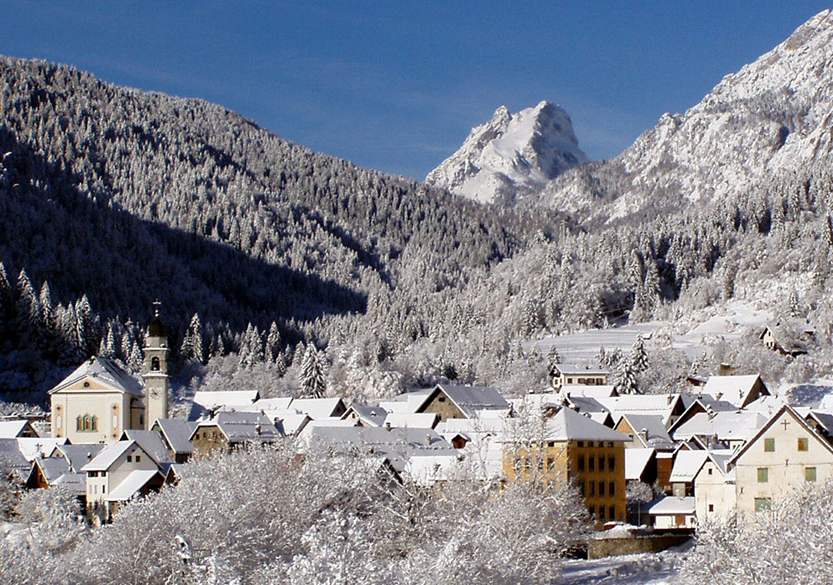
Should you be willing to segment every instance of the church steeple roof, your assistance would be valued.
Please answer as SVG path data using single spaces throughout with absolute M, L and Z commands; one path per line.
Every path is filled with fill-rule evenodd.
M 158 300 L 153 303 L 154 307 L 154 315 L 150 321 L 148 327 L 148 336 L 155 337 L 167 337 L 167 330 L 160 316 L 160 310 L 161 304 Z

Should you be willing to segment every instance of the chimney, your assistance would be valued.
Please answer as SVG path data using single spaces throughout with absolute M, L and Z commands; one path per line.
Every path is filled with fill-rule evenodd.
M 260 424 L 256 424 L 255 427 L 255 431 L 258 436 L 260 436 L 262 431 L 261 426 Z
M 385 430 L 390 431 L 392 427 L 390 422 L 389 421 L 385 421 L 384 426 Z
M 431 446 L 432 440 L 432 436 L 430 433 L 426 433 L 426 444 L 427 446 Z
M 673 399 L 673 394 L 671 394 L 669 393 L 667 397 L 667 404 L 669 405 L 672 403 Z
M 643 442 L 647 444 L 648 440 L 648 431 L 646 428 L 642 428 L 639 432 L 640 437 L 642 438 Z

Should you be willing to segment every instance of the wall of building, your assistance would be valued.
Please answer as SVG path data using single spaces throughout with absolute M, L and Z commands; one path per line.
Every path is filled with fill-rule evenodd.
M 806 483 L 805 470 L 809 467 L 816 467 L 816 483 L 824 482 L 833 476 L 833 454 L 797 421 L 785 411 L 743 454 L 736 462 L 736 478 L 737 508 L 740 515 L 754 514 L 756 498 L 768 498 L 774 502 L 780 496 L 789 491 Z M 767 468 L 767 482 L 758 482 L 758 468 Z M 774 452 L 765 452 L 765 440 L 768 438 L 774 439 Z M 807 451 L 798 451 L 798 438 L 807 438 Z M 784 421 L 788 423 L 784 429 Z
M 725 517 L 735 511 L 736 502 L 736 488 L 734 483 L 728 483 L 720 470 L 711 460 L 707 460 L 696 477 L 694 484 L 694 494 L 698 521 L 701 523 L 708 519 Z
M 204 456 L 218 449 L 224 450 L 228 449 L 228 441 L 217 425 L 207 425 L 198 427 L 192 441 L 194 457 Z
M 52 431 L 53 437 L 68 437 L 72 444 L 87 443 L 104 443 L 116 441 L 124 429 L 129 427 L 130 420 L 129 403 L 130 395 L 115 391 L 90 377 L 77 382 L 51 396 Z M 86 415 L 97 417 L 97 431 L 77 431 L 77 417 Z
M 460 409 L 442 392 L 435 392 L 428 403 L 419 412 L 433 413 L 437 414 L 440 421 L 455 418 L 466 418 Z

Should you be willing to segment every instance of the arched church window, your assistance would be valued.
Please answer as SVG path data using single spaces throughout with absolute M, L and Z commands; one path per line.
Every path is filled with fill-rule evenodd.
M 83 420 L 81 416 L 76 417 L 76 431 L 83 431 Z
M 97 417 L 92 415 L 91 419 L 91 423 L 90 430 L 94 432 L 97 431 Z
M 154 371 L 159 371 L 160 369 L 160 359 L 157 357 L 153 357 L 151 360 L 151 370 Z

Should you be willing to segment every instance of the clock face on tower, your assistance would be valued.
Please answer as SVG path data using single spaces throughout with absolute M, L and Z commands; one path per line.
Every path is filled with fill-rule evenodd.
M 156 388 L 152 387 L 149 389 L 150 395 L 151 397 L 156 398 L 159 396 L 159 390 Z

